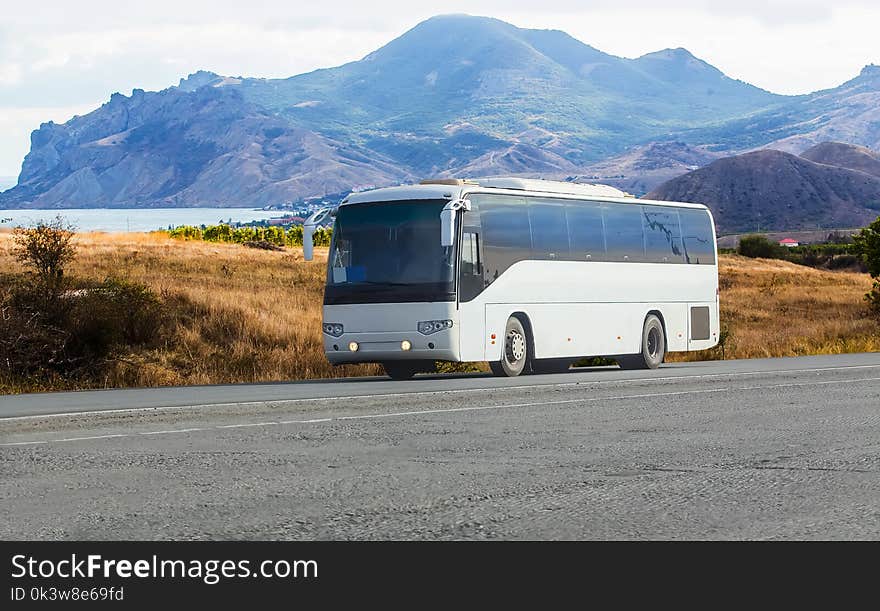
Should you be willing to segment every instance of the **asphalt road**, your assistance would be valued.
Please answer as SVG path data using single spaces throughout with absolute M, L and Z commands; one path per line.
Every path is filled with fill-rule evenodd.
M 880 354 L 850 355 L 666 365 L 658 371 L 628 372 L 603 367 L 564 374 L 503 379 L 480 376 L 421 377 L 407 382 L 368 380 L 48 394 L 0 398 L 0 539 L 425 539 L 880 538 Z

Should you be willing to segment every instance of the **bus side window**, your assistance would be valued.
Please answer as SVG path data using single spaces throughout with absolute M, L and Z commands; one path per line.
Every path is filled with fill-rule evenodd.
M 607 253 L 608 261 L 645 262 L 644 232 L 642 225 L 642 219 L 641 206 L 630 204 L 612 204 L 603 206 Z
M 464 232 L 462 238 L 462 274 L 472 276 L 482 276 L 482 268 L 479 255 L 479 234 L 471 232 Z
M 479 199 L 482 234 L 483 265 L 485 269 L 485 279 L 487 286 L 514 264 L 531 258 L 531 243 L 532 235 L 527 203 L 524 198 L 493 196 Z
M 659 206 L 642 206 L 645 235 L 646 258 L 647 262 L 662 263 L 684 263 L 683 250 L 677 209 Z
M 603 261 L 606 257 L 605 234 L 603 225 L 602 210 L 599 203 L 594 202 L 579 202 L 566 204 L 566 213 L 571 251 L 571 259 L 575 261 Z
M 480 293 L 484 286 L 482 265 L 480 257 L 479 234 L 475 232 L 465 231 L 462 235 L 461 245 L 460 286 L 460 301 L 465 302 L 470 301 Z
M 705 210 L 681 208 L 679 212 L 686 263 L 715 265 L 715 245 L 713 231 L 709 215 Z
M 570 252 L 568 226 L 564 201 L 530 199 L 528 207 L 532 234 L 532 259 L 555 260 L 567 260 Z

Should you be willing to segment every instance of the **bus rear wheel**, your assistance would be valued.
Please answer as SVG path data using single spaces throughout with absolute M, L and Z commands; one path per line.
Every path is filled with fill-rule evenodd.
M 656 369 L 665 360 L 666 345 L 665 334 L 662 323 L 656 315 L 649 315 L 645 320 L 642 336 L 641 353 L 617 358 L 619 366 L 623 369 Z
M 502 349 L 502 357 L 500 361 L 490 363 L 490 367 L 494 375 L 502 377 L 514 377 L 520 375 L 525 369 L 531 352 L 528 337 L 519 319 L 515 317 L 510 317 L 507 322 Z

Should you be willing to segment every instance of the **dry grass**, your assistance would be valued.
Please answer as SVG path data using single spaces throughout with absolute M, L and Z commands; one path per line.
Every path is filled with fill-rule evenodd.
M 724 351 L 725 358 L 752 358 L 880 351 L 880 321 L 870 316 L 863 296 L 872 287 L 868 274 L 818 270 L 778 260 L 752 259 L 726 254 L 720 258 L 720 290 L 722 326 L 729 334 Z M 703 353 L 678 355 L 680 360 L 694 360 L 708 357 Z M 711 356 L 718 358 L 720 350 L 715 349 Z
M 171 240 L 163 234 L 96 234 L 77 235 L 78 256 L 68 272 L 82 278 L 120 277 L 148 285 L 170 303 L 182 297 L 198 306 L 196 311 L 180 316 L 172 335 L 163 348 L 129 355 L 112 366 L 98 386 L 110 387 L 247 382 L 376 374 L 380 368 L 371 365 L 334 368 L 323 358 L 321 331 L 321 304 L 325 270 L 326 251 L 316 253 L 316 261 L 307 264 L 296 249 L 280 252 L 246 248 L 236 245 Z M 19 265 L 11 256 L 9 235 L 0 235 L 0 273 L 20 271 Z
M 77 276 L 100 280 L 106 277 L 119 277 L 149 285 L 170 304 L 181 300 L 195 306 L 177 317 L 171 334 L 162 347 L 121 357 L 94 386 L 114 387 L 247 382 L 376 374 L 378 366 L 331 367 L 323 357 L 320 324 L 326 252 L 316 252 L 316 262 L 305 263 L 297 249 L 280 252 L 257 250 L 234 245 L 176 241 L 161 234 L 95 234 L 77 235 L 78 256 L 70 271 Z M 862 296 L 871 287 L 868 275 L 814 270 L 784 262 L 726 256 L 721 259 L 722 322 L 729 334 L 724 351 L 724 358 L 747 358 L 880 350 L 879 322 L 869 317 Z M 0 232 L 0 274 L 21 271 L 10 254 L 10 234 Z M 673 355 L 676 360 L 722 357 L 720 349 L 704 353 Z M 52 389 L 77 386 L 69 381 L 52 384 Z M 0 391 L 30 390 L 34 388 L 7 388 Z

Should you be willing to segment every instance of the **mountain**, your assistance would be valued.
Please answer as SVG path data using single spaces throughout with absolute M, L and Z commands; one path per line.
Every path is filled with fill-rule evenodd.
M 717 160 L 705 167 L 669 181 L 648 194 L 647 198 L 674 201 L 704 202 L 713 212 L 719 232 L 738 232 L 862 226 L 876 218 L 880 212 L 880 179 L 860 171 L 817 163 L 782 151 L 763 150 Z
M 721 121 L 716 125 L 675 134 L 689 143 L 711 143 L 716 150 L 740 151 L 756 148 L 770 148 L 798 154 L 817 144 L 827 141 L 846 142 L 880 150 L 880 67 L 872 64 L 865 67 L 857 77 L 835 88 L 789 98 L 784 102 L 755 112 L 746 117 L 727 121 Z
M 32 136 L 32 148 L 24 162 L 17 187 L 2 194 L 3 205 L 36 208 L 213 206 L 262 205 L 299 198 L 305 193 L 319 195 L 344 192 L 358 185 L 367 186 L 388 184 L 411 178 L 396 163 L 352 145 L 346 145 L 291 124 L 266 111 L 246 103 L 236 89 L 208 86 L 189 91 L 181 88 L 151 94 L 136 89 L 130 98 L 117 94 L 97 111 L 62 124 L 45 123 Z
M 595 182 L 611 185 L 638 196 L 643 195 L 667 181 L 708 164 L 722 156 L 718 153 L 691 146 L 679 141 L 655 142 L 633 148 L 622 155 L 589 166 L 572 178 L 580 182 Z
M 780 96 L 731 78 L 684 49 L 666 49 L 631 60 L 607 54 L 560 31 L 523 29 L 492 18 L 453 15 L 430 18 L 358 61 L 282 79 L 232 77 L 201 71 L 181 80 L 178 86 L 157 92 L 134 91 L 130 97 L 116 94 L 99 109 L 61 125 L 46 123 L 35 132 L 16 187 L 0 194 L 0 207 L 138 206 L 249 206 L 325 196 L 361 187 L 386 185 L 433 175 L 468 177 L 510 173 L 544 176 L 608 175 L 614 183 L 640 193 L 669 178 L 711 161 L 716 155 L 736 153 L 773 144 L 800 152 L 825 132 L 850 134 L 845 140 L 867 145 L 878 135 L 880 83 L 873 68 L 837 89 L 804 96 Z
M 801 157 L 817 163 L 860 171 L 880 178 L 880 154 L 864 147 L 837 142 L 823 142 L 802 153 Z

